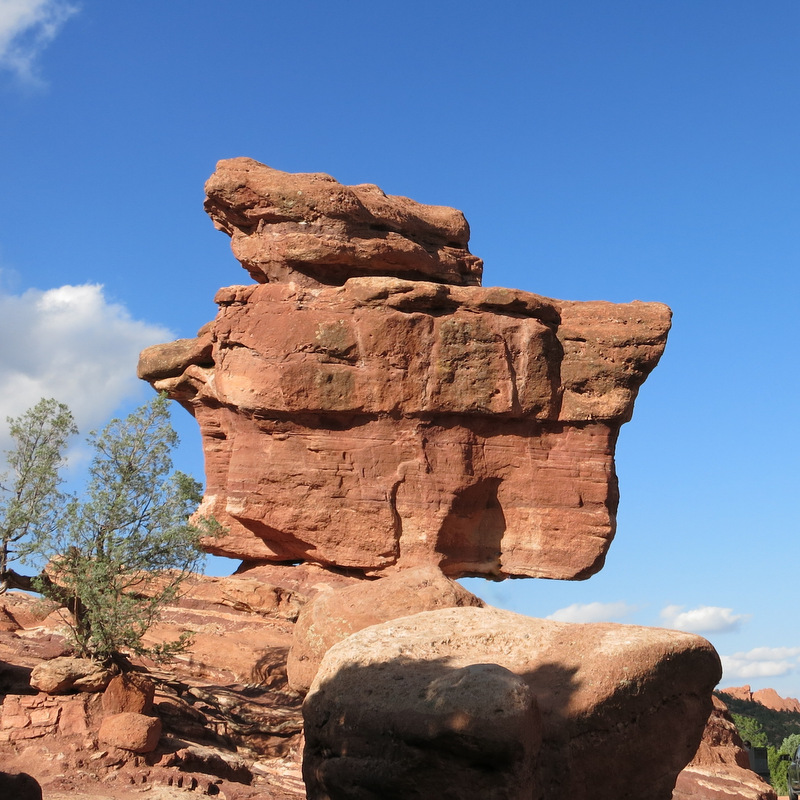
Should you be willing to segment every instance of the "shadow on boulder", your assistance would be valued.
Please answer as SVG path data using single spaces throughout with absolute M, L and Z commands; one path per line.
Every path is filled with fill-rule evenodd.
M 0 772 L 0 797 L 10 800 L 42 800 L 42 790 L 37 780 L 27 773 L 22 772 L 18 773 L 8 773 Z
M 611 624 L 581 625 L 534 619 L 496 609 L 460 608 L 421 613 L 361 630 L 328 650 L 303 706 L 306 742 L 303 769 L 309 800 L 446 798 L 463 800 L 670 800 L 677 776 L 696 752 L 711 706 L 711 690 L 720 677 L 719 656 L 705 639 L 674 631 Z

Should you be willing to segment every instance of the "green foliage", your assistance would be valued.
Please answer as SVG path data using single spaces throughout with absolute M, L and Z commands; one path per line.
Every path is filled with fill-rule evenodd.
M 43 398 L 36 405 L 17 418 L 7 418 L 14 446 L 5 452 L 8 471 L 0 480 L 0 593 L 7 588 L 5 577 L 10 561 L 28 554 L 33 543 L 51 536 L 58 528 L 64 506 L 64 495 L 58 490 L 61 483 L 60 470 L 63 464 L 63 454 L 70 436 L 78 434 L 72 415 L 67 406 L 52 399 Z
M 795 733 L 785 738 L 778 749 L 778 752 L 782 754 L 787 754 L 793 756 L 800 746 L 800 733 Z
M 781 756 L 793 756 L 800 745 L 800 732 L 789 736 L 784 739 L 779 748 L 773 750 L 771 747 L 769 761 L 771 777 L 771 783 L 779 795 L 786 793 L 787 781 L 787 774 L 788 760 L 781 760 Z
M 731 715 L 735 723 L 743 742 L 749 742 L 752 747 L 768 747 L 768 742 L 767 736 L 763 729 L 761 723 L 754 718 L 733 713 Z
M 786 780 L 787 762 L 781 759 L 782 754 L 793 755 L 800 745 L 800 732 L 792 733 L 779 742 L 770 738 L 761 721 L 753 715 L 757 714 L 768 721 L 772 730 L 787 725 L 797 730 L 800 726 L 796 718 L 800 716 L 794 712 L 777 711 L 765 708 L 761 704 L 749 701 L 737 701 L 723 693 L 718 693 L 729 707 L 732 716 L 743 741 L 749 741 L 753 747 L 767 747 L 767 757 L 770 775 L 770 783 L 779 795 L 785 792 Z M 731 705 L 745 704 L 749 711 L 752 706 L 753 716 L 732 712 Z
M 39 525 L 29 530 L 23 557 L 48 565 L 33 582 L 34 589 L 69 608 L 73 616 L 72 633 L 77 653 L 101 661 L 119 657 L 123 651 L 163 660 L 188 646 L 187 638 L 147 648 L 142 640 L 165 605 L 175 597 L 181 583 L 200 561 L 199 538 L 215 532 L 213 522 L 196 528 L 187 521 L 201 498 L 201 485 L 189 476 L 172 470 L 171 452 L 179 440 L 170 423 L 166 396 L 159 396 L 122 420 L 114 419 L 99 433 L 91 432 L 88 441 L 94 452 L 89 471 L 89 480 L 83 496 L 66 498 L 53 489 L 49 497 L 59 526 Z

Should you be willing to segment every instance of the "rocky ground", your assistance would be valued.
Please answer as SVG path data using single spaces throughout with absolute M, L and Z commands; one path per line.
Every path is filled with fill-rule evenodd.
M 314 594 L 314 571 L 304 587 L 293 577 L 295 588 L 282 588 L 248 577 L 233 579 L 193 578 L 181 603 L 168 609 L 161 624 L 152 633 L 153 640 L 170 638 L 187 629 L 196 635 L 192 649 L 166 668 L 140 661 L 136 666 L 148 670 L 156 686 L 152 715 L 160 718 L 163 730 L 157 750 L 139 755 L 103 743 L 98 736 L 103 711 L 100 693 L 52 695 L 36 692 L 29 683 L 32 668 L 67 651 L 62 613 L 25 594 L 10 592 L 0 600 L 0 689 L 4 699 L 0 727 L 0 772 L 27 771 L 41 783 L 46 800 L 86 798 L 124 800 L 146 796 L 155 800 L 204 796 L 235 800 L 258 798 L 289 800 L 305 797 L 300 768 L 302 734 L 301 697 L 286 684 L 286 661 L 294 619 L 307 594 Z
M 227 578 L 192 576 L 180 601 L 168 609 L 151 635 L 152 642 L 173 639 L 185 630 L 195 634 L 191 649 L 167 667 L 139 661 L 135 665 L 154 686 L 152 704 L 140 713 L 128 712 L 126 695 L 115 696 L 112 689 L 58 693 L 33 689 L 30 677 L 40 689 L 47 673 L 68 652 L 64 612 L 25 594 L 11 591 L 0 599 L 0 773 L 29 772 L 42 786 L 45 800 L 186 800 L 207 796 L 230 800 L 298 800 L 307 797 L 301 774 L 303 735 L 300 692 L 308 681 L 305 670 L 323 656 L 312 647 L 317 637 L 339 639 L 366 626 L 417 608 L 390 579 L 362 584 L 353 597 L 356 579 L 308 565 L 288 567 L 258 567 Z M 680 774 L 672 800 L 775 800 L 775 794 L 748 769 L 738 735 L 723 705 L 717 700 L 695 760 Z M 458 595 L 429 577 L 410 571 L 400 581 L 424 609 L 446 606 L 458 614 L 493 614 L 476 607 L 477 598 Z M 132 753 L 136 730 L 110 726 L 119 711 L 158 727 L 152 750 Z M 394 744 L 380 758 L 390 757 Z M 424 620 L 428 614 L 405 619 Z M 0 798 L 6 799 L 0 780 Z

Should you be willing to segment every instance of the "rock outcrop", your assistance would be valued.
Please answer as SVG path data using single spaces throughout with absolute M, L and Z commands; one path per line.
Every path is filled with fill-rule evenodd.
M 562 302 L 517 290 L 480 287 L 481 264 L 467 249 L 468 226 L 459 212 L 386 195 L 374 186 L 344 187 L 326 175 L 288 175 L 245 158 L 222 161 L 207 185 L 207 206 L 216 226 L 231 235 L 234 253 L 258 284 L 219 290 L 219 315 L 194 338 L 149 348 L 140 356 L 139 375 L 183 404 L 197 419 L 203 436 L 207 482 L 202 512 L 217 518 L 227 535 L 205 542 L 208 551 L 253 562 L 313 562 L 367 575 L 427 564 L 452 577 L 467 575 L 585 578 L 600 569 L 614 532 L 618 496 L 613 452 L 620 425 L 630 418 L 637 391 L 663 352 L 670 323 L 670 309 L 655 303 Z
M 438 785 L 451 785 L 450 797 L 469 798 L 593 799 L 669 800 L 678 774 L 696 751 L 711 708 L 711 691 L 721 675 L 719 657 L 708 642 L 699 637 L 674 631 L 609 624 L 581 625 L 534 619 L 495 609 L 461 608 L 426 612 L 364 629 L 329 649 L 303 706 L 306 742 L 304 773 L 309 798 L 431 797 L 418 774 L 438 773 Z M 507 739 L 504 726 L 486 723 L 493 696 L 498 720 L 506 718 L 515 735 Z M 483 684 L 478 676 L 487 664 L 499 669 Z M 501 776 L 495 792 L 487 782 L 489 775 Z M 523 789 L 517 782 L 520 775 L 527 775 Z M 513 677 L 530 689 L 525 694 Z
M 724 703 L 713 696 L 713 708 L 706 725 L 700 745 L 689 765 L 679 774 L 671 800 L 772 800 L 776 800 L 776 792 L 750 768 L 748 756 L 735 725 Z
M 177 603 L 166 608 L 163 620 L 148 633 L 148 644 L 172 640 L 185 631 L 194 634 L 193 647 L 166 670 L 134 658 L 137 669 L 149 668 L 150 680 L 138 672 L 115 677 L 103 693 L 35 694 L 29 683 L 31 671 L 64 653 L 64 624 L 33 598 L 12 591 L 3 596 L 0 604 L 17 623 L 14 630 L 0 630 L 0 763 L 6 772 L 28 772 L 39 781 L 47 798 L 90 797 L 130 800 L 142 796 L 162 798 L 184 796 L 178 789 L 195 790 L 186 796 L 212 796 L 251 800 L 299 800 L 305 796 L 300 770 L 302 723 L 299 696 L 286 687 L 286 659 L 293 625 L 286 612 L 303 605 L 307 597 L 275 582 L 283 568 L 260 567 L 265 592 L 255 592 L 253 577 L 209 578 L 194 575 L 185 586 L 187 593 Z M 309 594 L 318 583 L 317 570 L 298 567 L 293 582 L 309 581 Z M 161 720 L 162 733 L 155 750 L 144 755 L 129 749 L 151 748 Z
M 308 285 L 343 283 L 348 277 L 370 275 L 395 276 L 460 285 L 478 285 L 481 278 L 482 262 L 468 251 L 469 228 L 462 214 L 452 208 L 424 205 L 404 197 L 388 196 L 378 187 L 370 184 L 349 187 L 324 174 L 293 174 L 277 171 L 247 157 L 220 161 L 214 175 L 207 181 L 205 208 L 217 228 L 231 235 L 233 253 L 258 283 L 284 281 Z

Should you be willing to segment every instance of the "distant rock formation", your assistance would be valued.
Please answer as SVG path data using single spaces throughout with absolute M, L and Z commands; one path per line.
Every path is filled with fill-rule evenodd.
M 512 289 L 481 288 L 481 262 L 467 251 L 469 228 L 460 212 L 387 195 L 373 185 L 345 187 L 326 175 L 290 175 L 243 158 L 221 161 L 206 187 L 206 207 L 216 226 L 231 235 L 234 254 L 258 284 L 223 288 L 216 296 L 220 314 L 196 338 L 148 348 L 140 358 L 139 375 L 183 404 L 201 425 L 208 483 L 201 512 L 217 517 L 228 534 L 205 544 L 210 552 L 254 562 L 313 562 L 367 575 L 416 566 L 436 566 L 449 576 L 585 578 L 601 568 L 614 531 L 618 496 L 613 453 L 620 425 L 630 419 L 637 390 L 661 357 L 670 325 L 670 309 L 658 303 L 563 302 Z
M 745 685 L 740 687 L 731 687 L 717 690 L 720 692 L 736 699 L 759 703 L 767 708 L 778 711 L 790 711 L 800 713 L 800 700 L 793 698 L 782 698 L 773 688 L 766 688 L 752 692 L 750 685 Z

